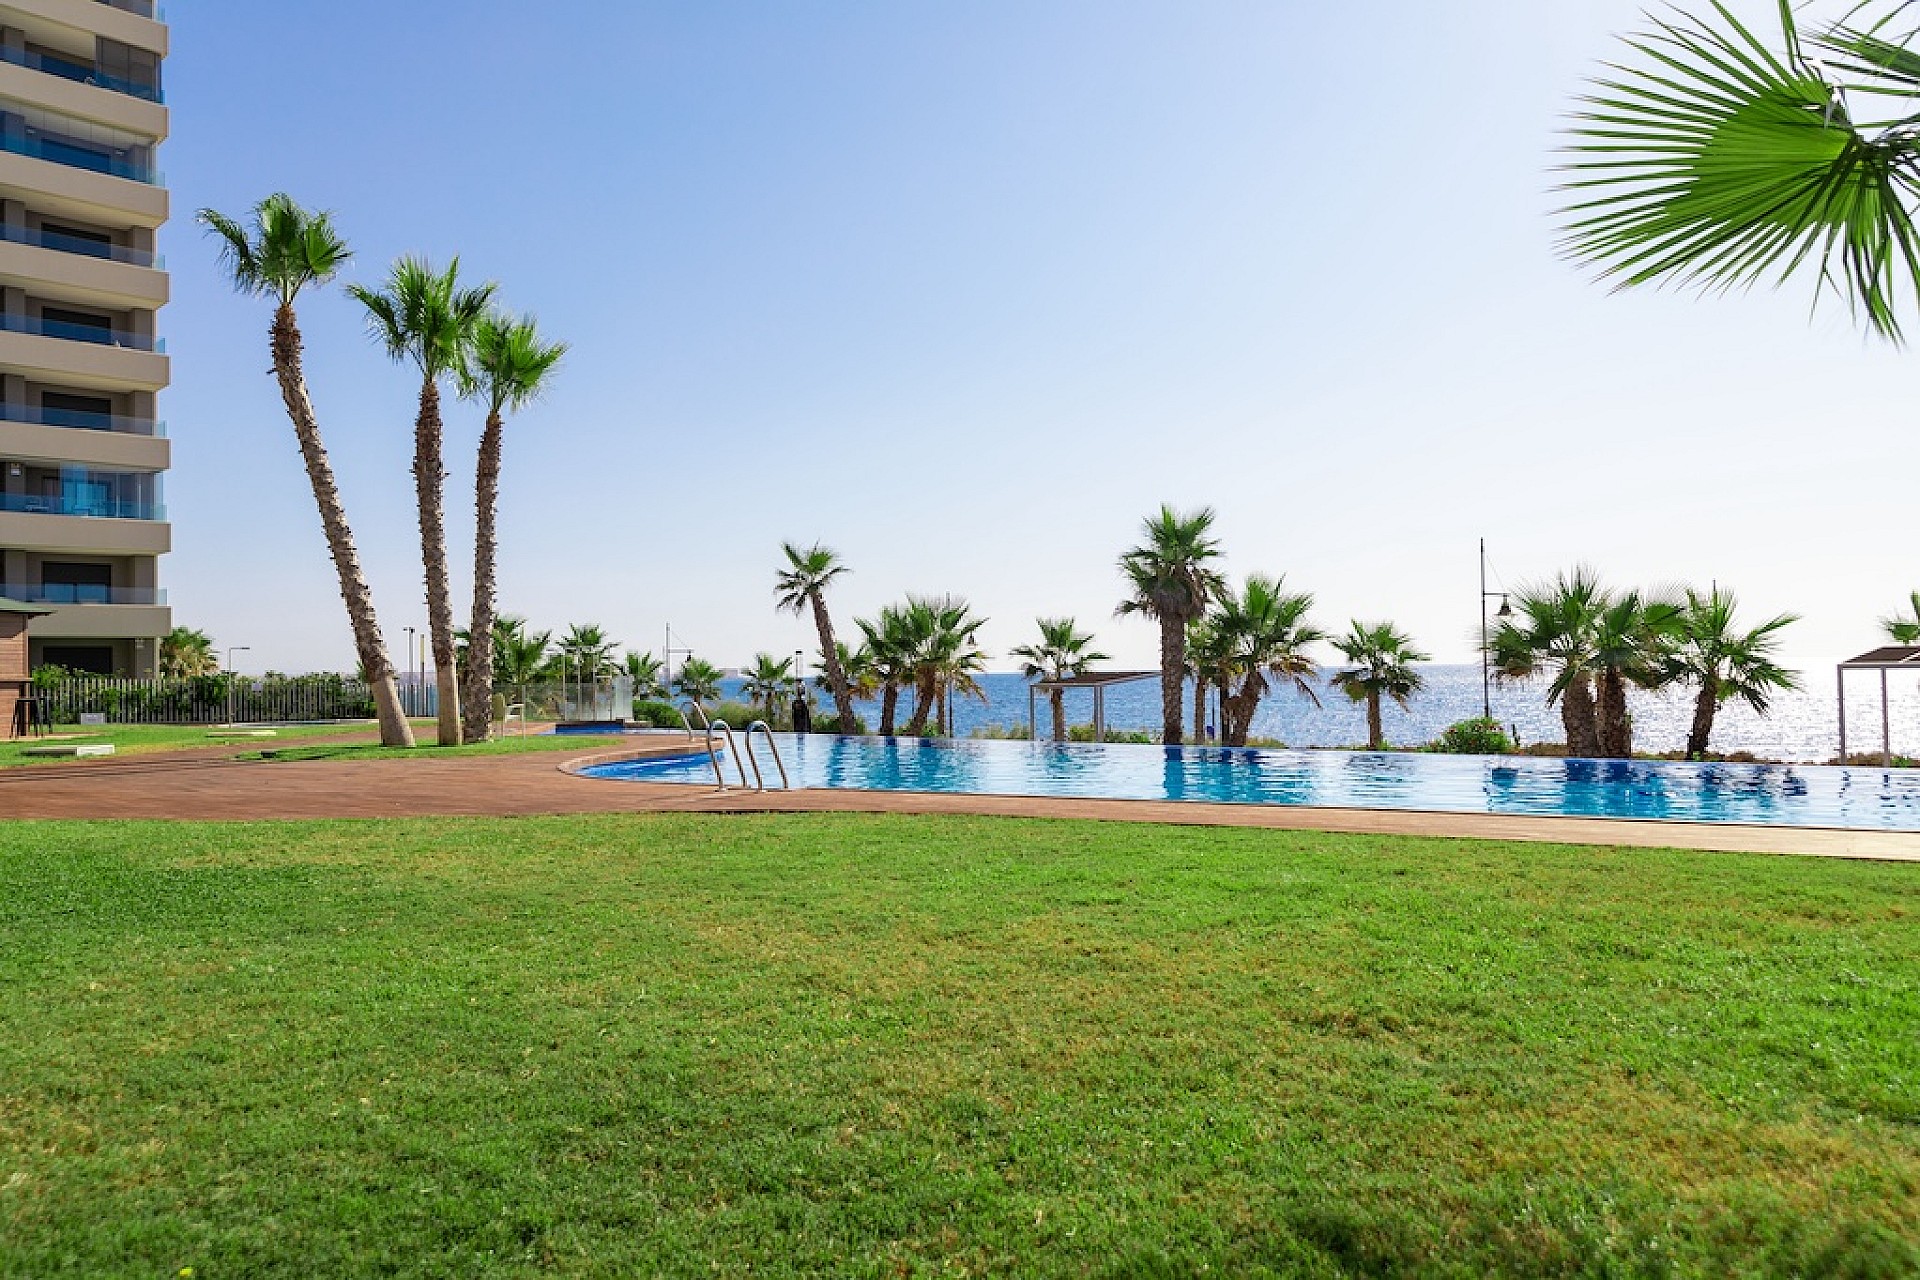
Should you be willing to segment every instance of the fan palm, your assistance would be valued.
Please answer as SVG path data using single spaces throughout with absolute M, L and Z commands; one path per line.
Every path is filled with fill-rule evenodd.
M 1920 290 L 1920 242 L 1912 220 L 1920 189 L 1920 55 L 1884 35 L 1888 20 L 1907 5 L 1893 4 L 1879 24 L 1828 27 L 1803 40 L 1788 2 L 1781 2 L 1782 44 L 1772 48 L 1714 0 L 1715 23 L 1681 14 L 1628 41 L 1641 63 L 1597 81 L 1573 121 L 1564 249 L 1622 285 L 1670 283 L 1716 291 L 1762 282 L 1781 283 L 1803 270 L 1839 294 L 1873 331 L 1897 341 L 1901 335 L 1900 312 Z M 1886 120 L 1863 120 L 1855 113 L 1856 98 L 1888 104 Z
M 211 675 L 219 671 L 220 663 L 214 650 L 212 638 L 204 631 L 177 625 L 160 641 L 158 659 L 160 675 L 169 678 L 187 678 Z
M 1548 678 L 1547 704 L 1560 707 L 1570 757 L 1597 758 L 1601 754 L 1594 695 L 1595 639 L 1598 617 L 1606 602 L 1606 595 L 1592 569 L 1580 566 L 1546 584 L 1524 586 L 1509 597 L 1514 616 L 1502 621 L 1488 641 L 1490 663 L 1497 678 L 1509 681 Z
M 552 638 L 552 631 L 528 632 L 524 619 L 503 615 L 496 618 L 493 627 L 492 659 L 494 679 L 512 689 L 514 702 L 525 703 L 528 687 L 543 677 L 547 669 Z
M 1596 723 L 1601 757 L 1624 760 L 1632 756 L 1632 722 L 1627 702 L 1628 687 L 1655 688 L 1662 682 L 1669 651 L 1677 636 L 1682 616 L 1681 604 L 1665 596 L 1629 591 L 1608 598 L 1594 616 L 1593 647 Z
M 1782 667 L 1775 661 L 1781 630 L 1799 620 L 1795 614 L 1782 614 L 1744 632 L 1735 623 L 1736 602 L 1733 594 L 1716 589 L 1704 597 L 1689 589 L 1675 642 L 1666 658 L 1666 680 L 1697 686 L 1695 708 L 1686 747 L 1687 758 L 1697 758 L 1707 753 L 1716 712 L 1726 702 L 1738 699 L 1746 702 L 1757 714 L 1767 714 L 1774 692 L 1799 689 L 1798 674 Z
M 674 690 L 680 695 L 691 699 L 698 705 L 719 699 L 721 691 L 722 672 L 712 664 L 704 660 L 690 655 L 683 662 L 673 681 Z
M 622 655 L 620 667 L 631 683 L 633 696 L 637 698 L 658 698 L 664 696 L 667 691 L 662 680 L 662 663 L 660 658 L 652 654 L 629 650 Z
M 1312 594 L 1286 592 L 1283 577 L 1250 574 L 1240 594 L 1225 590 L 1208 620 L 1225 650 L 1224 670 L 1239 681 L 1238 688 L 1222 695 L 1222 734 L 1225 745 L 1245 746 L 1260 700 L 1272 687 L 1267 676 L 1291 685 L 1318 705 L 1318 697 L 1309 681 L 1318 668 L 1305 649 L 1326 635 L 1307 619 L 1313 604 Z
M 845 672 L 841 667 L 830 615 L 824 597 L 826 588 L 848 570 L 833 551 L 818 543 L 804 550 L 791 543 L 783 543 L 781 548 L 788 564 L 776 574 L 776 599 L 778 609 L 798 615 L 810 609 L 815 623 L 819 648 L 840 723 L 844 726 L 853 724 L 852 699 Z
M 855 619 L 865 639 L 863 644 L 880 697 L 881 708 L 878 732 L 884 738 L 895 734 L 899 698 L 902 691 L 914 682 L 916 641 L 913 624 L 903 606 L 891 605 L 883 608 L 875 619 Z
M 273 368 L 300 449 L 348 617 L 360 669 L 372 692 L 383 746 L 413 746 L 414 736 L 401 704 L 391 662 L 304 377 L 302 358 L 303 342 L 294 305 L 303 288 L 329 282 L 352 256 L 326 213 L 305 210 L 282 192 L 262 200 L 252 212 L 250 225 L 207 208 L 200 211 L 197 219 L 219 238 L 223 263 L 237 292 L 270 298 L 276 303 L 270 334 Z
M 1920 591 L 1914 591 L 1910 594 L 1909 615 L 1896 614 L 1881 619 L 1881 625 L 1886 635 L 1897 644 L 1904 645 L 1920 644 Z
M 1367 625 L 1353 619 L 1348 634 L 1331 641 L 1352 666 L 1331 675 L 1330 684 L 1344 692 L 1350 700 L 1367 704 L 1368 749 L 1379 752 L 1385 744 L 1381 716 L 1382 697 L 1390 698 L 1404 710 L 1412 696 L 1425 688 L 1425 678 L 1413 664 L 1430 661 L 1430 655 L 1415 648 L 1410 637 L 1386 621 Z
M 486 406 L 487 414 L 477 456 L 473 592 L 469 629 L 472 634 L 487 634 L 491 629 L 497 594 L 497 519 L 505 414 L 520 409 L 544 392 L 567 349 L 566 344 L 542 342 L 532 316 L 515 318 L 489 311 L 473 325 L 465 385 L 468 392 Z M 463 707 L 465 737 L 483 741 L 492 731 L 491 702 L 492 680 L 491 655 L 483 650 L 478 661 L 465 667 Z
M 1161 678 L 1164 743 L 1180 745 L 1183 735 L 1181 710 L 1186 662 L 1187 626 L 1203 614 L 1222 581 L 1210 564 L 1220 554 L 1217 541 L 1209 535 L 1215 516 L 1210 508 L 1183 515 L 1164 504 L 1157 515 L 1142 521 L 1143 543 L 1122 554 L 1119 564 L 1131 592 L 1116 610 L 1121 615 L 1138 613 L 1157 620 L 1160 627 Z
M 556 645 L 556 656 L 563 660 L 565 670 L 572 680 L 589 681 L 616 673 L 620 668 L 613 655 L 619 643 L 608 637 L 603 628 L 596 624 L 572 624 Z
M 1023 660 L 1022 673 L 1031 681 L 1061 681 L 1084 673 L 1095 663 L 1108 660 L 1109 655 L 1092 650 L 1093 635 L 1079 632 L 1072 618 L 1047 619 L 1036 620 L 1040 631 L 1040 642 L 1013 648 L 1010 655 Z M 1049 690 L 1053 740 L 1058 743 L 1067 740 L 1063 690 L 1057 687 Z
M 751 666 L 746 670 L 743 692 L 749 699 L 759 704 L 765 719 L 771 722 L 776 717 L 779 702 L 790 694 L 795 674 L 792 657 L 777 659 L 764 651 L 754 655 Z
M 462 729 L 444 518 L 444 478 L 439 383 L 449 375 L 464 376 L 475 326 L 486 312 L 496 286 L 461 287 L 457 281 L 458 259 L 444 272 L 435 272 L 424 260 L 404 256 L 393 265 L 385 290 L 354 284 L 347 292 L 366 309 L 369 331 L 395 361 L 411 361 L 422 375 L 415 426 L 414 474 L 429 624 L 438 698 L 438 740 L 443 745 L 460 743 Z
M 922 735 L 935 709 L 943 711 L 941 727 L 945 727 L 945 691 L 951 684 L 976 695 L 981 691 L 973 676 L 984 667 L 984 657 L 975 644 L 976 632 L 987 620 L 973 616 L 969 603 L 954 595 L 934 598 L 909 596 L 903 612 L 905 642 L 913 678 L 915 702 L 904 732 L 909 736 Z
M 1194 682 L 1193 717 L 1193 738 L 1196 743 L 1206 741 L 1209 692 L 1217 690 L 1224 723 L 1224 709 L 1232 688 L 1233 668 L 1232 637 L 1215 626 L 1213 616 L 1209 613 L 1189 624 L 1187 646 L 1187 670 Z

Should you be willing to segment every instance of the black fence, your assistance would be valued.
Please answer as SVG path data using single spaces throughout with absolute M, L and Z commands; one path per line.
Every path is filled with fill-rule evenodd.
M 129 724 L 319 721 L 371 719 L 375 714 L 373 699 L 366 683 L 342 676 L 326 675 L 253 677 L 218 675 L 176 679 L 138 680 L 101 677 L 74 677 L 51 681 L 35 680 L 30 694 L 40 700 L 44 713 L 55 723 L 77 723 L 84 715 L 103 715 L 106 723 Z

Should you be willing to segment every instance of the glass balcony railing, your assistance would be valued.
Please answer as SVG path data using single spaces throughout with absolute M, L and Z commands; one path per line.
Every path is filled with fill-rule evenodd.
M 56 135 L 30 134 L 22 138 L 0 133 L 0 150 L 156 186 L 164 184 L 164 175 L 147 161 L 129 158 L 125 153 L 106 150 L 87 144 L 67 140 Z
M 61 252 L 94 257 L 144 267 L 164 267 L 164 259 L 153 252 L 123 247 L 86 238 L 20 226 L 0 224 L 0 240 L 50 249 Z
M 166 422 L 113 414 L 0 403 L 0 422 L 11 422 L 67 428 L 108 431 L 164 438 L 167 433 Z
M 0 513 L 44 514 L 134 520 L 158 521 L 166 519 L 164 504 L 137 500 L 123 500 L 92 494 L 83 496 L 43 495 L 0 493 Z
M 153 0 L 98 0 L 110 7 L 151 19 L 156 17 L 159 13 Z
M 44 583 L 40 585 L 0 583 L 0 597 L 31 604 L 68 605 L 101 604 L 163 606 L 167 603 L 166 590 L 157 588 L 125 588 L 86 584 Z
M 0 315 L 0 331 L 22 333 L 158 353 L 165 353 L 165 340 L 103 326 L 43 319 L 30 316 Z
M 165 101 L 161 90 L 106 73 L 89 64 L 23 50 L 9 50 L 0 47 L 0 61 L 51 74 L 67 80 L 104 88 L 126 95 L 157 103 Z

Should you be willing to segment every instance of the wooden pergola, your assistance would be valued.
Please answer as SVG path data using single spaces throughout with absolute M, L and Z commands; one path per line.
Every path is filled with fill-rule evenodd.
M 1149 680 L 1158 680 L 1161 673 L 1157 671 L 1088 673 L 1057 680 L 1041 680 L 1029 685 L 1029 721 L 1030 737 L 1037 741 L 1037 697 L 1042 692 L 1067 691 L 1079 689 L 1092 689 L 1094 701 L 1094 737 L 1096 742 L 1104 739 L 1105 729 L 1104 696 L 1106 688 Z
M 1887 646 L 1875 649 L 1839 664 L 1837 670 L 1840 762 L 1847 763 L 1846 676 L 1849 671 L 1879 671 L 1883 762 L 1890 767 L 1892 762 L 1888 684 L 1888 673 L 1892 671 L 1920 672 L 1920 645 L 1907 646 Z

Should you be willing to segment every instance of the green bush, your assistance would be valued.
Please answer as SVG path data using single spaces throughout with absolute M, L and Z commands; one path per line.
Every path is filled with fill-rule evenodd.
M 654 728 L 681 728 L 681 714 L 673 703 L 658 699 L 635 698 L 632 705 L 632 719 L 637 723 Z
M 1486 755 L 1493 754 L 1511 754 L 1514 750 L 1514 745 L 1501 724 L 1492 718 L 1476 717 L 1458 722 L 1448 727 L 1438 739 L 1429 746 L 1428 750 L 1441 753 Z
M 853 728 L 844 731 L 840 728 L 838 715 L 816 716 L 813 722 L 814 732 L 824 734 L 838 734 L 843 732 L 864 736 L 871 733 L 871 729 L 862 717 L 856 714 L 853 719 Z

